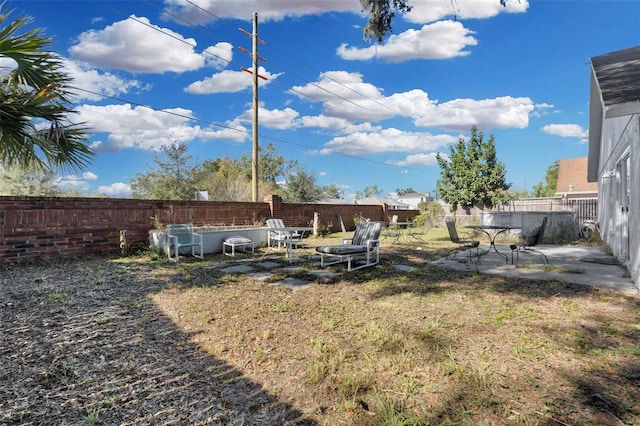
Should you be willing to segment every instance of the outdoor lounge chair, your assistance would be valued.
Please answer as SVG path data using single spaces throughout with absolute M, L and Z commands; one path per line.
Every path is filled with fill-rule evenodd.
M 523 231 L 524 240 L 522 244 L 518 245 L 510 245 L 512 265 L 514 263 L 513 258 L 514 252 L 516 255 L 516 264 L 519 262 L 519 253 L 527 253 L 532 252 L 538 254 L 543 258 L 545 263 L 549 263 L 546 255 L 540 251 L 530 247 L 534 246 L 543 241 L 544 233 L 547 221 L 547 217 L 545 216 L 542 221 L 541 225 L 535 227 L 525 234 Z
M 446 218 L 445 221 L 451 241 L 457 245 L 455 248 L 447 253 L 446 258 L 448 258 L 453 252 L 454 256 L 459 252 L 464 250 L 468 250 L 469 254 L 469 260 L 472 261 L 472 252 L 475 247 L 476 253 L 476 257 L 480 258 L 478 248 L 480 243 L 478 240 L 464 239 L 460 239 L 454 222 L 450 218 Z
M 166 236 L 164 248 L 170 260 L 178 262 L 180 248 L 185 247 L 190 247 L 192 256 L 203 259 L 203 242 L 202 235 L 194 232 L 193 224 L 189 223 L 190 224 L 169 224 L 166 228 Z
M 343 262 L 347 262 L 347 270 L 351 271 L 378 264 L 380 256 L 379 249 L 379 239 L 382 228 L 382 222 L 364 222 L 357 225 L 353 238 L 343 238 L 342 244 L 338 245 L 317 246 L 316 251 L 321 255 L 321 267 Z M 364 258 L 364 263 L 354 267 L 352 264 L 353 260 L 358 257 Z M 329 262 L 325 261 L 329 258 Z

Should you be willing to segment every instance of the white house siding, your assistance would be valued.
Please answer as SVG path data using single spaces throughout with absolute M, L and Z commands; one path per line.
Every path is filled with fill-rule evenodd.
M 605 119 L 603 123 L 599 159 L 599 222 L 603 240 L 611 247 L 613 251 L 626 265 L 636 285 L 640 287 L 640 167 L 640 114 L 630 115 Z M 620 187 L 623 178 L 620 174 L 619 162 L 629 154 L 628 167 L 628 190 Z M 628 214 L 623 212 L 624 199 L 628 192 Z

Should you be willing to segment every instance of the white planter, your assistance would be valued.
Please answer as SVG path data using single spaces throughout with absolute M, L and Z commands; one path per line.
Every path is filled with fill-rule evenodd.
M 199 228 L 194 228 L 195 232 L 202 235 L 203 241 L 203 250 L 204 254 L 222 252 L 223 243 L 226 238 L 234 236 L 240 236 L 248 238 L 252 240 L 256 247 L 265 247 L 267 244 L 267 228 L 220 228 L 203 227 Z M 166 238 L 166 234 L 164 230 L 151 230 L 149 233 L 149 240 L 151 248 L 159 251 L 163 251 Z M 183 248 L 182 254 L 190 253 L 191 248 Z

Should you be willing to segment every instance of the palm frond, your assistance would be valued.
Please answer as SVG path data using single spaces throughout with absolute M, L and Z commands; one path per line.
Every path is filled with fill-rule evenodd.
M 33 20 L 28 17 L 19 17 L 9 22 L 10 12 L 0 11 L 0 55 L 13 59 L 17 64 L 16 68 L 0 76 L 0 159 L 5 166 L 19 165 L 24 167 L 34 165 L 43 168 L 51 167 L 64 170 L 79 171 L 86 169 L 95 153 L 86 143 L 88 129 L 81 124 L 71 123 L 70 116 L 75 112 L 69 102 L 70 96 L 69 84 L 72 80 L 64 71 L 62 58 L 54 52 L 46 50 L 51 44 L 51 40 L 41 29 L 37 29 L 20 32 Z

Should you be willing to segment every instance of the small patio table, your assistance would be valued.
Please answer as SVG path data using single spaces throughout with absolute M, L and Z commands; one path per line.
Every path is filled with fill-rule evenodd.
M 285 255 L 286 258 L 289 259 L 292 257 L 292 245 L 293 247 L 292 240 L 294 235 L 299 235 L 301 239 L 306 232 L 312 232 L 314 228 L 310 227 L 285 227 L 283 228 L 273 228 L 274 231 L 278 231 L 286 235 L 285 248 L 286 248 Z
M 497 236 L 505 232 L 515 229 L 521 229 L 520 227 L 516 227 L 495 225 L 469 225 L 465 227 L 467 228 L 482 231 L 488 236 L 490 241 L 490 245 L 489 249 L 486 254 L 490 252 L 492 248 L 499 255 L 505 258 L 505 263 L 508 263 L 509 256 L 499 251 L 496 246 L 495 243 Z M 478 262 L 482 256 L 481 254 L 478 258 Z

